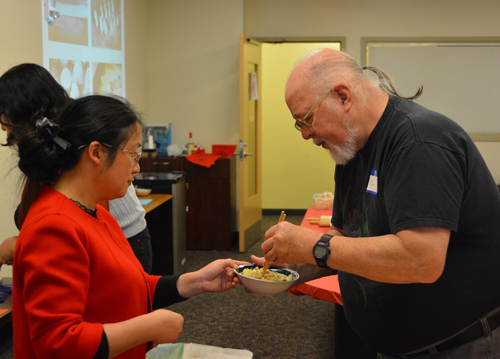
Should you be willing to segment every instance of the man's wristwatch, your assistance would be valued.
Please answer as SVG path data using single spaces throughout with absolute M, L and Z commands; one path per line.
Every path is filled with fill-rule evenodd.
M 318 266 L 321 267 L 325 268 L 329 268 L 326 263 L 330 255 L 330 243 L 329 245 L 330 240 L 333 236 L 334 235 L 324 234 L 316 244 L 314 245 L 313 250 L 313 255 L 315 259 Z

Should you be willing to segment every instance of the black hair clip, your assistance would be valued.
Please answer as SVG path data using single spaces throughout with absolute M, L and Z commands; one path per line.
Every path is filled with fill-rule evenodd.
M 60 130 L 60 126 L 52 121 L 45 117 L 45 118 L 37 120 L 36 124 L 37 130 L 37 131 L 42 137 L 46 138 L 51 139 L 58 134 Z
M 56 135 L 60 132 L 60 126 L 56 123 L 49 119 L 45 117 L 45 118 L 37 120 L 36 124 L 37 132 L 44 138 L 49 139 L 53 141 L 65 150 L 72 145 L 69 142 Z

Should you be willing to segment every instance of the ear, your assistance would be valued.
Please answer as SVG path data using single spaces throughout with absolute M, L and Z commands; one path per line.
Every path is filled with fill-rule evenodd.
M 349 112 L 353 104 L 353 95 L 351 89 L 346 84 L 342 83 L 338 83 L 333 86 L 332 92 L 336 93 L 339 97 L 341 101 L 342 105 L 343 108 L 345 112 Z
M 99 142 L 95 141 L 94 141 L 89 144 L 86 154 L 88 155 L 90 161 L 96 165 L 101 165 L 104 161 L 105 157 L 103 155 L 103 147 Z

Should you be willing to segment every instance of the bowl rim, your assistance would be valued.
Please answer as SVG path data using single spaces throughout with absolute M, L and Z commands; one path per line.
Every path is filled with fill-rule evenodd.
M 292 280 L 288 281 L 273 281 L 260 279 L 247 276 L 243 274 L 242 273 L 243 269 L 253 269 L 257 267 L 262 268 L 262 266 L 258 266 L 257 264 L 244 264 L 246 265 L 241 265 L 237 267 L 239 268 L 234 268 L 234 272 L 239 276 L 261 282 L 266 283 L 292 283 L 298 280 L 300 277 L 299 273 L 291 269 L 283 267 L 275 266 L 271 265 L 268 269 L 277 269 L 286 271 L 293 275 L 294 277 Z

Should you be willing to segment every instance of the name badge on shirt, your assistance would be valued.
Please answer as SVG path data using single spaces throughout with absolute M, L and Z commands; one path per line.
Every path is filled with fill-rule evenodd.
M 377 195 L 377 191 L 378 175 L 378 171 L 374 169 L 372 169 L 368 184 L 366 191 L 367 193 L 371 193 L 372 194 Z

